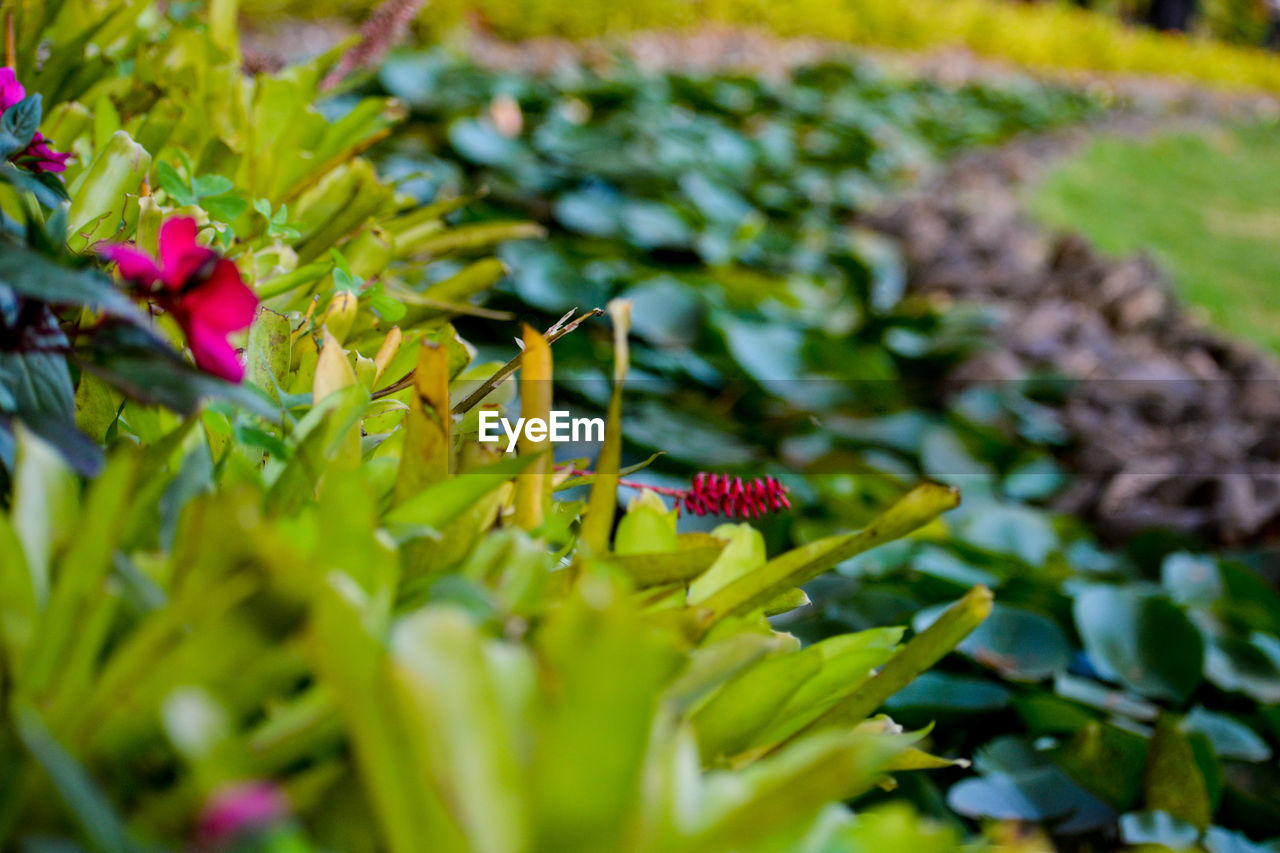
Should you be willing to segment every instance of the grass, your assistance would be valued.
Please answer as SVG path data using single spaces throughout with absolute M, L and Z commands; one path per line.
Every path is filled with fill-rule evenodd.
M 1202 307 L 1216 326 L 1280 353 L 1280 178 L 1280 127 L 1250 125 L 1195 132 L 1174 133 L 1143 140 L 1102 137 L 1056 168 L 1035 189 L 1030 202 L 1032 210 L 1044 223 L 1081 232 L 1105 252 L 1119 254 L 1149 250 L 1172 275 L 1184 300 Z

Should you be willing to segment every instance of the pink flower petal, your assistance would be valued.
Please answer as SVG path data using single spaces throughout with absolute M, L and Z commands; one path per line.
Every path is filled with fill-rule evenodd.
M 50 172 L 61 172 L 65 171 L 67 161 L 73 156 L 71 152 L 54 152 L 49 145 L 49 141 L 37 132 L 28 146 L 19 156 L 32 158 L 29 164 L 35 171 Z
M 0 67 L 0 110 L 6 110 L 10 107 L 22 101 L 26 96 L 25 88 L 17 80 L 15 71 L 9 67 Z
M 209 327 L 198 322 L 191 322 L 190 318 L 178 317 L 183 326 L 196 364 L 202 371 L 238 384 L 244 377 L 244 368 L 239 359 L 236 349 L 227 340 L 226 333 Z
M 208 277 L 193 287 L 180 298 L 182 312 L 192 318 L 192 322 L 226 334 L 246 328 L 252 323 L 259 301 L 255 293 L 245 284 L 237 267 L 232 261 L 220 258 L 216 262 Z
M 201 840 L 208 844 L 226 844 L 245 834 L 271 826 L 288 818 L 291 808 L 286 797 L 274 784 L 267 782 L 251 782 L 222 789 L 211 797 L 200 815 L 198 833 Z
M 167 219 L 161 226 L 158 238 L 159 255 L 164 283 L 170 290 L 179 290 L 208 263 L 217 256 L 212 250 L 198 245 L 196 239 L 198 228 L 196 221 L 188 216 Z
M 121 277 L 148 287 L 155 283 L 160 277 L 160 270 L 149 255 L 125 244 L 111 244 L 102 249 L 101 255 L 109 261 L 117 264 Z

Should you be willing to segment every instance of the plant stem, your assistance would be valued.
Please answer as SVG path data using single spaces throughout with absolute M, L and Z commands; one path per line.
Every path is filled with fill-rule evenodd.
M 464 414 L 476 405 L 500 383 L 514 373 L 519 367 L 523 353 L 519 353 L 499 369 L 466 398 L 452 408 L 452 414 Z M 593 308 L 563 326 L 558 323 L 552 326 L 545 335 L 548 344 L 552 344 L 556 341 L 575 330 L 587 320 L 603 314 L 603 309 Z M 392 384 L 373 392 L 371 398 L 376 400 L 398 392 L 412 385 L 415 371 L 411 370 L 403 377 Z

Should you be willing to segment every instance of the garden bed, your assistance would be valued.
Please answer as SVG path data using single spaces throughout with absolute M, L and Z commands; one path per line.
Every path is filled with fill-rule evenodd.
M 1022 140 L 1000 150 L 966 156 L 914 197 L 864 220 L 899 241 L 907 259 L 910 287 L 917 293 L 990 306 L 1002 315 L 995 347 L 958 368 L 952 377 L 960 384 L 1021 381 L 1035 376 L 1073 380 L 1058 408 L 1070 439 L 1061 456 L 1076 478 L 1055 505 L 1086 517 L 1106 535 L 1120 540 L 1151 526 L 1164 526 L 1234 545 L 1274 535 L 1280 520 L 1280 367 L 1274 358 L 1209 327 L 1175 297 L 1167 276 L 1147 257 L 1110 260 L 1076 236 L 1048 232 L 1024 215 L 1021 194 L 1027 184 L 1088 135 L 1079 130 L 1052 137 Z M 1139 120 L 1125 129 L 1143 134 L 1168 125 Z

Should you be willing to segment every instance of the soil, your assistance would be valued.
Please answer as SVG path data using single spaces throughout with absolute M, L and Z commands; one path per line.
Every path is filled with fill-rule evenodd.
M 919 294 L 988 306 L 1003 317 L 991 346 L 957 369 L 950 380 L 959 386 L 1049 375 L 1073 379 L 1058 412 L 1070 439 L 1060 458 L 1075 477 L 1056 502 L 1060 509 L 1088 518 L 1101 534 L 1116 541 L 1152 526 L 1166 526 L 1230 546 L 1261 540 L 1280 532 L 1280 362 L 1209 328 L 1174 296 L 1168 276 L 1147 257 L 1105 258 L 1077 235 L 1048 233 L 1024 214 L 1018 192 L 1060 157 L 1099 132 L 1140 133 L 1210 120 L 1193 112 L 1170 117 L 1124 114 L 1101 125 L 1023 139 L 1007 146 L 962 157 L 921 190 L 865 218 L 864 224 L 899 241 L 906 262 L 911 290 Z

